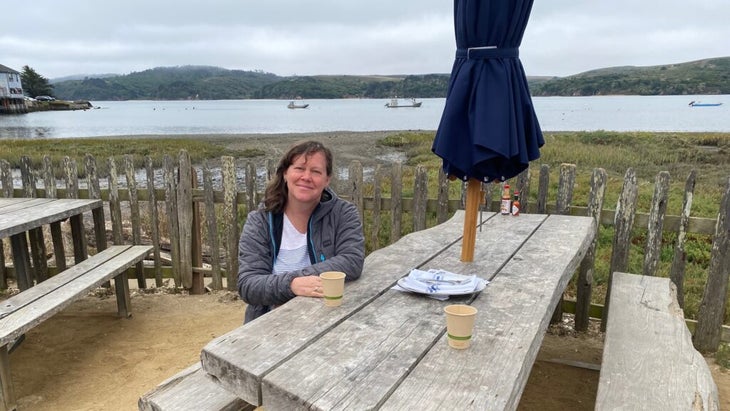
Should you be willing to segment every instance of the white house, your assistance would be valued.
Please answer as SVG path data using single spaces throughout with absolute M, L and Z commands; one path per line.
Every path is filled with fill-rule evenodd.
M 21 80 L 19 72 L 10 68 L 0 64 L 0 114 L 17 113 L 25 113 L 27 110 L 25 103 Z

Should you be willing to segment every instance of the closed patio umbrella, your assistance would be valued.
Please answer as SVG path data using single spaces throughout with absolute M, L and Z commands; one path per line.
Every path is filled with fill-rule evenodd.
M 480 183 L 512 178 L 527 168 L 530 161 L 540 158 L 539 148 L 545 143 L 533 106 L 518 49 L 528 22 L 533 0 L 454 0 L 455 35 L 457 48 L 444 109 L 432 148 L 433 152 L 442 158 L 444 171 L 451 177 L 468 180 L 467 201 L 462 261 L 473 261 L 473 255 L 477 210 L 479 202 Z

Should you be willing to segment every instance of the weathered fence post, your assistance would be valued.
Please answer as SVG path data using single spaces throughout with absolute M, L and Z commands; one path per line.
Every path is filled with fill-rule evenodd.
M 349 175 L 349 192 L 347 193 L 350 197 L 351 201 L 357 208 L 361 222 L 364 224 L 364 207 L 363 184 L 363 171 L 362 164 L 358 161 L 352 161 L 349 167 L 348 173 Z
M 522 172 L 517 176 L 517 187 L 519 190 L 520 212 L 528 212 L 529 203 L 530 181 L 530 168 L 528 167 Z
M 13 197 L 13 185 L 12 176 L 10 170 L 10 165 L 5 159 L 0 159 L 0 184 L 2 184 L 2 190 L 0 192 L 4 198 L 9 198 Z M 8 283 L 7 284 L 8 273 L 5 261 L 4 252 L 0 252 L 0 290 L 7 289 Z M 4 250 L 4 245 L 3 240 L 0 239 L 0 250 Z
M 392 220 L 390 238 L 390 242 L 391 244 L 397 241 L 401 236 L 402 206 L 402 166 L 400 162 L 395 162 L 392 167 L 391 184 L 391 216 Z
M 573 164 L 561 164 L 556 203 L 556 214 L 566 215 L 570 213 L 572 202 L 573 191 L 576 177 L 576 166 Z M 551 323 L 555 324 L 561 322 L 563 311 L 563 297 L 561 296 L 560 300 L 556 307 L 551 320 Z
M 109 175 L 108 179 L 109 195 L 110 218 L 112 225 L 112 237 L 114 244 L 119 245 L 123 244 L 122 231 L 122 225 L 121 206 L 119 197 L 118 178 L 116 163 L 113 156 L 108 158 Z
M 685 247 L 687 232 L 689 224 L 694 190 L 696 179 L 696 171 L 692 170 L 686 180 L 683 203 L 677 235 L 677 240 L 674 249 L 673 261 L 670 270 L 670 278 L 677 288 L 677 297 L 680 307 L 684 308 L 684 289 L 683 285 L 686 262 L 686 254 Z
M 257 206 L 256 173 L 256 167 L 252 162 L 248 162 L 246 166 L 245 180 L 246 182 L 246 200 L 247 198 L 246 208 L 247 212 L 255 210 Z
M 130 214 L 132 226 L 132 243 L 135 245 L 141 245 L 141 222 L 137 186 L 135 174 L 135 170 L 133 157 L 125 153 L 124 158 L 125 174 L 129 199 Z M 135 266 L 135 272 L 138 286 L 141 290 L 146 288 L 146 281 L 143 268 L 143 262 L 139 261 Z
M 199 295 L 205 293 L 204 276 L 202 269 L 203 264 L 202 249 L 202 233 L 200 207 L 200 202 L 194 200 L 193 191 L 196 191 L 198 187 L 198 178 L 196 169 L 191 165 L 190 169 L 191 185 L 191 206 L 192 214 L 191 237 L 191 261 L 192 283 L 190 293 L 194 295 Z
M 35 275 L 35 280 L 39 282 L 45 280 L 48 276 L 48 270 L 46 258 L 46 248 L 42 228 L 39 227 L 28 231 L 27 242 L 24 235 L 21 241 L 23 243 L 29 242 L 32 262 L 35 269 L 30 271 Z M 24 196 L 33 198 L 37 197 L 37 191 L 35 175 L 31 167 L 31 159 L 24 155 L 21 159 L 21 177 L 23 184 L 23 188 Z M 28 286 L 32 285 L 34 278 L 28 278 Z M 24 244 L 26 248 L 28 244 Z
M 52 222 L 50 226 L 51 237 L 54 250 L 54 258 L 58 272 L 65 270 L 67 268 L 65 250 L 62 232 L 61 222 Z M 43 175 L 45 194 L 46 198 L 57 198 L 57 191 L 55 175 L 51 159 L 48 155 L 45 155 L 43 159 L 44 168 Z
M 544 164 L 540 166 L 539 180 L 538 191 L 536 203 L 536 214 L 547 214 L 547 204 L 549 188 L 549 166 Z
M 154 270 L 155 283 L 156 287 L 162 287 L 163 284 L 160 251 L 160 243 L 159 220 L 157 204 L 157 195 L 154 184 L 154 171 L 153 160 L 148 154 L 145 158 L 145 166 L 147 182 L 148 199 L 148 211 L 150 219 L 150 229 L 153 246 Z
M 226 233 L 227 269 L 227 289 L 231 291 L 237 290 L 238 263 L 238 242 L 239 236 L 237 210 L 238 212 L 235 163 L 234 158 L 230 156 L 223 156 L 221 159 L 221 166 L 224 200 L 224 209 L 223 216 L 226 228 Z
M 413 202 L 412 212 L 413 220 L 413 231 L 419 231 L 426 228 L 426 209 L 428 197 L 428 180 L 427 170 L 421 165 L 417 165 L 415 171 L 414 181 Z
M 442 167 L 439 167 L 438 178 L 437 217 L 437 224 L 440 224 L 446 221 L 449 217 L 449 182 L 447 177 Z
M 654 191 L 647 229 L 647 240 L 645 249 L 643 269 L 643 275 L 655 276 L 661 249 L 663 224 L 667 206 L 670 177 L 668 172 L 662 171 L 656 177 Z
M 216 290 L 222 289 L 222 282 L 220 266 L 220 256 L 216 214 L 215 211 L 214 192 L 211 173 L 209 164 L 206 160 L 202 169 L 204 192 L 204 201 L 206 221 L 206 225 L 208 240 L 208 246 L 210 250 L 211 266 L 211 287 Z
M 84 159 L 88 185 L 88 197 L 91 199 L 102 199 L 100 184 L 98 174 L 97 164 L 95 158 L 89 154 L 86 154 Z M 102 207 L 97 208 L 92 211 L 94 226 L 96 248 L 97 252 L 107 249 L 106 229 L 103 204 Z M 50 166 L 50 157 L 48 163 Z M 158 242 L 153 243 L 158 245 Z
M 710 263 L 708 273 L 708 278 L 698 312 L 698 320 L 693 339 L 693 344 L 698 351 L 705 352 L 710 352 L 718 349 L 721 338 L 723 319 L 727 299 L 728 279 L 730 275 L 730 232 L 730 178 L 728 178 L 719 211 L 712 246 Z
M 576 297 L 575 322 L 575 329 L 578 331 L 586 331 L 588 327 L 590 315 L 589 315 L 591 300 L 595 258 L 595 253 L 598 241 L 598 233 L 600 229 L 600 218 L 604 201 L 607 178 L 607 174 L 604 169 L 598 168 L 593 170 L 590 185 L 591 186 L 587 211 L 587 215 L 593 219 L 596 232 L 592 242 L 588 249 L 585 257 L 581 262 L 576 283 L 577 294 Z
M 192 240 L 193 214 L 192 184 L 190 171 L 192 167 L 188 151 L 182 149 L 179 154 L 178 180 L 177 193 L 177 215 L 179 223 L 180 257 L 180 266 L 182 283 L 184 288 L 191 289 L 193 285 Z
M 372 225 L 373 229 L 370 230 L 370 235 L 371 251 L 379 250 L 379 228 L 381 225 L 381 218 L 380 214 L 382 208 L 381 204 L 382 198 L 382 187 L 380 179 L 382 175 L 382 168 L 380 164 L 376 164 L 374 172 L 373 187 L 373 198 L 372 221 Z
M 637 178 L 634 170 L 630 167 L 625 173 L 622 190 L 617 203 L 614 222 L 615 231 L 613 239 L 611 261 L 608 280 L 601 325 L 601 330 L 605 332 L 608 315 L 613 273 L 617 271 L 626 272 L 628 265 L 629 250 L 631 234 L 635 215 L 638 192 Z
M 181 273 L 179 227 L 179 222 L 177 216 L 177 187 L 175 175 L 175 166 L 171 157 L 165 154 L 164 159 L 165 200 L 167 217 L 168 220 L 170 243 L 171 262 L 174 280 L 176 288 L 182 285 Z
M 14 195 L 14 191 L 12 174 L 10 168 L 10 163 L 4 159 L 0 159 L 0 184 L 2 184 L 2 196 L 5 198 L 12 198 Z

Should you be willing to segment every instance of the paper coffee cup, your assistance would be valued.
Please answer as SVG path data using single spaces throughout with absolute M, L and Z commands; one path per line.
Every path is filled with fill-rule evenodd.
M 447 341 L 450 346 L 457 349 L 465 349 L 469 347 L 471 342 L 474 323 L 477 309 L 468 305 L 456 304 L 447 306 L 444 309 L 446 314 L 447 328 Z
M 335 306 L 340 306 L 342 303 L 344 288 L 345 273 L 334 271 L 324 272 L 319 275 L 322 281 L 323 292 L 325 305 L 334 307 Z

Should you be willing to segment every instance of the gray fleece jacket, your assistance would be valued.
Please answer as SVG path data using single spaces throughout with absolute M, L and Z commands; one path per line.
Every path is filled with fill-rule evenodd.
M 248 322 L 270 311 L 271 307 L 280 305 L 295 297 L 290 287 L 292 279 L 299 276 L 314 275 L 327 271 L 343 271 L 346 275 L 346 281 L 354 280 L 360 277 L 365 256 L 362 226 L 357 208 L 351 203 L 337 197 L 328 187 L 322 194 L 322 199 L 310 218 L 307 231 L 307 242 L 311 266 L 279 275 L 272 274 L 274 262 L 280 246 L 283 223 L 283 214 L 267 212 L 261 209 L 249 213 L 239 241 L 239 265 L 237 285 L 241 299 L 248 304 L 244 322 Z

